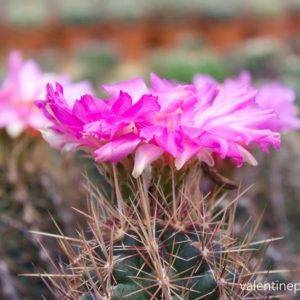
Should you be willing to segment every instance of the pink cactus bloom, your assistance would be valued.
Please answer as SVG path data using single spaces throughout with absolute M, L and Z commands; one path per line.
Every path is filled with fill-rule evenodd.
M 298 129 L 300 128 L 300 120 L 298 116 L 298 111 L 296 103 L 296 96 L 294 91 L 289 87 L 284 85 L 274 80 L 273 82 L 265 83 L 258 87 L 258 93 L 256 98 L 256 102 L 262 109 L 272 109 L 277 114 L 277 118 L 265 122 L 265 125 L 273 131 L 288 131 Z M 245 87 L 250 86 L 252 81 L 250 73 L 246 71 L 242 71 L 237 78 L 229 78 L 224 81 L 223 88 L 229 90 L 234 90 L 240 87 Z M 206 75 L 199 75 L 201 74 L 195 76 L 194 80 L 195 84 L 199 86 L 204 82 L 213 81 L 214 79 Z
M 275 111 L 278 116 L 278 120 L 270 121 L 268 127 L 275 131 L 288 131 L 298 129 L 300 128 L 300 120 L 298 116 L 298 110 L 295 102 L 296 98 L 295 92 L 290 88 L 279 83 L 274 81 L 270 83 L 262 85 L 259 90 L 257 98 L 257 102 L 261 108 L 271 108 Z
M 8 63 L 9 67 L 8 73 L 0 88 L 0 128 L 5 128 L 8 134 L 12 137 L 16 137 L 23 131 L 30 128 L 36 130 L 42 129 L 50 124 L 47 119 L 40 112 L 35 105 L 36 100 L 45 97 L 45 87 L 48 82 L 55 82 L 57 79 L 65 85 L 65 96 L 70 102 L 74 101 L 78 94 L 83 93 L 86 91 L 91 91 L 91 85 L 87 82 L 71 83 L 67 76 L 45 73 L 42 72 L 38 64 L 32 60 L 24 61 L 19 52 L 14 51 L 10 54 Z
M 191 159 L 196 158 L 206 162 L 211 165 L 214 163 L 212 153 L 224 159 L 231 158 L 240 167 L 245 161 L 255 165 L 256 161 L 247 149 L 252 145 L 257 145 L 263 150 L 267 150 L 269 145 L 279 148 L 280 141 L 279 133 L 271 130 L 265 126 L 266 121 L 276 118 L 275 114 L 271 111 L 260 108 L 255 102 L 256 91 L 248 87 L 242 87 L 229 91 L 213 81 L 205 82 L 201 85 L 181 83 L 159 78 L 156 74 L 152 74 L 149 88 L 141 78 L 103 86 L 108 95 L 106 99 L 99 99 L 90 95 L 85 95 L 71 105 L 65 98 L 63 89 L 58 83 L 55 88 L 49 84 L 47 88 L 47 96 L 45 101 L 39 101 L 38 104 L 51 124 L 48 130 L 44 132 L 44 137 L 54 146 L 66 150 L 83 148 L 93 155 L 96 161 L 116 162 L 120 161 L 130 154 L 135 154 L 135 161 L 133 173 L 135 177 L 139 176 L 148 165 L 162 156 L 167 156 L 172 158 L 178 170 Z
M 300 120 L 298 117 L 298 112 L 296 104 L 296 95 L 294 91 L 289 87 L 284 85 L 276 81 L 272 81 L 274 82 L 264 83 L 258 88 L 258 92 L 256 100 L 259 106 L 265 109 L 273 109 L 279 118 L 269 121 L 267 126 L 271 129 L 275 131 L 287 131 L 296 129 L 300 129 Z M 243 70 L 237 78 L 233 79 L 228 79 L 223 83 L 228 86 L 233 86 L 238 84 L 245 85 L 251 85 L 251 76 L 249 72 Z

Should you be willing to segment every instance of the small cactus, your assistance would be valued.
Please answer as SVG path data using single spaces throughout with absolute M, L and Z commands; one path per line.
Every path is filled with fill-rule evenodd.
M 238 167 L 247 162 L 256 166 L 256 160 L 248 150 L 254 144 L 266 150 L 271 145 L 278 149 L 280 142 L 280 133 L 265 121 L 276 117 L 271 109 L 265 110 L 258 105 L 252 88 L 240 81 L 221 84 L 206 76 L 199 78 L 192 84 L 173 82 L 152 73 L 149 86 L 140 78 L 103 86 L 107 97 L 101 100 L 91 95 L 85 95 L 73 105 L 69 105 L 60 84 L 47 86 L 47 98 L 37 104 L 51 124 L 43 134 L 50 144 L 64 150 L 83 149 L 113 180 L 107 197 L 100 193 L 91 203 L 92 207 L 89 216 L 89 230 L 82 233 L 79 238 L 69 238 L 62 236 L 63 247 L 69 263 L 62 273 L 43 275 L 51 278 L 60 277 L 65 279 L 58 290 L 68 298 L 76 299 L 80 297 L 102 299 L 227 299 L 259 296 L 255 291 L 244 290 L 243 285 L 256 277 L 255 257 L 250 256 L 258 250 L 251 243 L 252 234 L 247 233 L 240 243 L 234 231 L 234 215 L 237 199 L 224 203 L 225 196 L 214 192 L 204 197 L 200 190 L 200 171 L 209 177 L 214 184 L 227 189 L 236 189 L 237 185 L 220 174 L 212 167 L 218 160 L 231 159 Z
M 259 263 L 253 255 L 258 249 L 252 245 L 249 237 L 240 242 L 233 235 L 234 213 L 238 196 L 230 201 L 223 196 L 214 194 L 202 197 L 198 187 L 197 176 L 188 176 L 178 187 L 173 180 L 171 185 L 178 188 L 170 195 L 164 195 L 158 184 L 149 185 L 149 180 L 137 179 L 131 186 L 131 196 L 124 199 L 117 180 L 114 187 L 115 195 L 124 204 L 117 209 L 102 193 L 91 191 L 91 206 L 90 213 L 86 215 L 88 222 L 88 229 L 77 238 L 59 237 L 68 261 L 67 267 L 62 266 L 58 274 L 42 274 L 51 280 L 55 288 L 55 292 L 66 299 L 173 299 L 241 299 L 250 293 L 242 289 L 242 285 L 254 279 Z M 250 296 L 254 298 L 260 296 L 254 292 Z M 225 200 L 217 201 L 222 196 Z

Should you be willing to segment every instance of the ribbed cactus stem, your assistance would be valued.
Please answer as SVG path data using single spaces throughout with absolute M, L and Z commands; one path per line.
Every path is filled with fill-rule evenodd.
M 251 255 L 250 239 L 247 239 L 240 244 L 233 234 L 233 215 L 235 211 L 236 199 L 224 204 L 217 198 L 215 194 L 205 197 L 199 196 L 199 182 L 192 182 L 197 176 L 187 178 L 180 186 L 177 185 L 175 173 L 171 175 L 172 187 L 167 195 L 161 195 L 163 189 L 156 183 L 150 184 L 147 178 L 138 178 L 131 188 L 132 194 L 123 196 L 121 188 L 115 186 L 115 193 L 120 193 L 121 200 L 128 199 L 129 203 L 124 203 L 122 214 L 102 196 L 92 201 L 98 205 L 99 209 L 92 206 L 89 221 L 89 228 L 86 235 L 80 235 L 81 243 L 72 246 L 72 240 L 63 238 L 64 247 L 75 251 L 69 251 L 69 266 L 67 270 L 62 270 L 63 274 L 70 273 L 74 276 L 64 277 L 63 288 L 58 292 L 65 291 L 71 298 L 92 299 L 127 299 L 134 300 L 163 299 L 172 300 L 187 299 L 191 300 L 202 299 L 223 299 L 234 296 L 238 299 L 248 296 L 256 297 L 257 293 L 251 295 L 242 289 L 240 284 L 255 279 L 256 268 L 253 264 L 255 257 Z M 176 210 L 172 205 L 176 201 Z M 102 211 L 101 217 L 96 213 Z M 220 199 L 224 199 L 221 194 Z

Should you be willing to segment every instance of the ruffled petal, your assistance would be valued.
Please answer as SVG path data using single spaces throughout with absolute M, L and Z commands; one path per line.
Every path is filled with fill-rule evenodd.
M 157 101 L 157 98 L 150 95 L 145 95 L 141 97 L 141 99 L 137 102 L 125 112 L 122 116 L 123 117 L 129 119 L 134 120 L 139 117 L 145 118 L 152 116 L 152 115 L 160 110 L 160 106 Z
M 180 133 L 179 132 L 171 131 L 170 132 L 167 128 L 163 129 L 162 134 L 158 136 L 155 136 L 155 139 L 156 143 L 168 153 L 175 157 L 179 156 L 183 149 L 182 141 L 182 137 Z
M 111 112 L 115 114 L 120 115 L 124 113 L 131 107 L 132 107 L 132 99 L 129 94 L 125 93 L 121 91 L 118 98 L 116 100 L 113 104 L 111 110 Z
M 133 103 L 137 102 L 143 95 L 148 93 L 149 92 L 147 87 L 143 79 L 137 77 L 133 79 L 116 83 L 114 84 L 106 84 L 102 85 L 102 88 L 107 92 L 110 97 L 114 98 L 118 98 L 119 95 L 121 91 L 130 95 L 133 101 Z
M 84 122 L 90 122 L 98 120 L 104 113 L 108 111 L 108 108 L 106 103 L 105 102 L 90 95 L 85 95 L 80 98 L 81 99 L 76 101 L 72 110 L 72 113 L 79 119 Z

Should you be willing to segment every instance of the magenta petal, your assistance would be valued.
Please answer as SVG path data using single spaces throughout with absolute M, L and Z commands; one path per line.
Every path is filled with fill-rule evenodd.
M 120 115 L 127 111 L 132 105 L 132 100 L 129 94 L 125 93 L 121 91 L 118 98 L 117 99 L 113 104 L 111 108 L 111 112 L 116 114 L 119 115 Z
M 47 119 L 51 122 L 55 124 L 56 122 L 56 120 L 52 114 L 48 111 L 47 106 L 47 102 L 45 101 L 39 101 L 41 100 L 37 101 L 36 100 L 35 104 L 40 110 Z
M 184 146 L 184 150 L 180 154 L 175 160 L 175 166 L 177 170 L 181 169 L 185 163 L 195 155 L 199 150 L 199 146 L 194 143 L 185 143 Z
M 67 110 L 63 107 L 58 106 L 54 104 L 49 104 L 49 106 L 51 109 L 55 118 L 65 125 L 72 127 L 80 128 L 82 125 L 83 124 L 82 121 L 75 116 L 69 111 Z
M 100 118 L 103 114 L 104 113 L 108 111 L 108 107 L 106 103 L 105 102 L 90 95 L 85 95 L 75 102 L 75 103 L 72 111 L 75 116 L 79 119 L 85 122 L 90 122 L 95 121 Z
M 152 114 L 159 111 L 160 107 L 160 106 L 157 101 L 157 98 L 153 96 L 149 95 L 143 95 L 139 101 L 137 102 L 131 107 L 123 114 L 123 117 L 130 118 L 134 119 L 139 116 L 145 116 L 148 114 Z
M 47 92 L 48 105 L 47 107 L 51 109 L 51 114 L 56 120 L 64 125 L 74 129 L 75 128 L 80 128 L 83 124 L 83 123 L 68 107 L 63 95 L 63 89 L 61 85 L 57 83 L 56 85 L 56 89 L 54 90 L 53 86 L 49 84 L 47 86 Z M 41 102 L 39 105 L 42 106 Z
M 133 135 L 129 135 L 113 140 L 105 144 L 101 147 L 97 149 L 94 153 L 96 161 L 118 162 L 127 156 L 134 151 L 137 146 L 140 142 L 139 138 Z
M 182 142 L 182 138 L 179 132 L 169 131 L 165 128 L 160 136 L 156 136 L 155 139 L 158 145 L 163 148 L 163 149 L 174 157 L 177 157 L 179 154 L 183 149 Z

